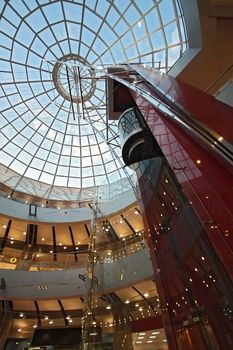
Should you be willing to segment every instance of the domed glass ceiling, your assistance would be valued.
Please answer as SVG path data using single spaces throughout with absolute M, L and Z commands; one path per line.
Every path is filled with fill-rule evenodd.
M 117 129 L 114 121 L 109 122 L 108 137 L 114 139 L 114 144 L 107 144 L 105 78 L 100 72 L 101 67 L 126 62 L 143 62 L 166 71 L 179 58 L 186 48 L 183 19 L 178 1 L 172 0 L 153 1 L 149 0 L 72 0 L 49 1 L 45 0 L 1 0 L 0 5 L 1 16 L 0 23 L 0 104 L 1 114 L 0 123 L 1 129 L 0 148 L 0 182 L 15 190 L 50 199 L 57 199 L 85 201 L 92 199 L 96 186 L 125 178 L 126 174 L 122 167 Z

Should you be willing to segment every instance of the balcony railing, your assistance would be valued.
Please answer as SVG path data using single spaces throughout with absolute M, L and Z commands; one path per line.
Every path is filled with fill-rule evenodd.
M 54 259 L 54 253 L 33 252 L 28 254 L 17 249 L 3 253 L 0 257 L 0 268 L 5 269 L 19 270 L 36 271 L 40 271 L 61 270 L 83 268 L 87 266 L 87 252 L 78 253 L 76 258 L 74 252 L 60 252 L 56 253 L 56 262 Z M 96 246 L 95 259 L 97 263 L 109 263 L 133 254 L 147 247 L 143 231 L 139 231 L 134 235 L 122 239 L 115 243 L 110 244 L 106 243 L 97 244 Z

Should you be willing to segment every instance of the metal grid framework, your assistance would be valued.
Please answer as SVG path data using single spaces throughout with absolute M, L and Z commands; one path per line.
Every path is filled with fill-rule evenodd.
M 127 62 L 140 62 L 159 67 L 164 71 L 171 67 L 187 48 L 183 18 L 178 0 L 145 1 L 139 0 L 72 0 L 49 1 L 43 0 L 11 0 L 0 2 L 0 77 L 1 81 L 0 92 L 1 119 L 0 158 L 1 166 L 0 181 L 14 190 L 50 199 L 87 201 L 94 197 L 95 188 L 100 185 L 122 180 L 126 175 L 121 166 L 119 141 L 116 137 L 117 129 L 115 122 L 110 123 L 108 133 L 114 140 L 115 146 L 106 143 L 106 103 L 105 82 L 97 73 L 101 67 Z M 76 101 L 69 100 L 66 95 L 68 83 L 66 79 L 64 66 L 59 67 L 59 77 L 63 92 L 63 96 L 56 87 L 53 75 L 54 68 L 60 59 L 72 55 L 80 58 L 80 68 L 83 73 L 82 84 L 78 87 L 91 95 L 86 99 L 76 98 Z M 96 73 L 88 78 L 88 71 Z M 84 63 L 92 69 L 85 69 Z M 75 73 L 71 80 L 75 83 Z

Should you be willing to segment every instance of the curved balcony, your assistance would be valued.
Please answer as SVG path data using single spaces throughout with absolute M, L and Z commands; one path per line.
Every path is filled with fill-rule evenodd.
M 50 271 L 45 271 L 1 270 L 1 277 L 4 281 L 5 287 L 0 290 L 0 298 L 9 299 L 20 298 L 35 299 L 62 298 L 80 295 L 81 296 L 85 294 L 86 284 L 86 268 L 80 266 L 75 269 Z M 94 270 L 95 280 L 102 282 L 97 284 L 100 293 L 130 285 L 147 279 L 151 279 L 153 273 L 148 250 L 143 249 L 135 253 L 120 259 L 116 260 L 111 259 L 107 260 L 103 263 L 97 263 Z
M 16 249 L 9 249 L 13 240 L 8 239 L 5 245 L 9 248 L 0 255 L 0 268 L 3 269 L 17 270 L 34 271 L 45 271 L 62 270 L 83 268 L 87 266 L 87 262 L 88 244 L 81 245 L 77 246 L 74 252 L 72 246 L 67 246 L 59 247 L 60 251 L 53 253 L 52 246 L 41 245 L 39 250 L 31 252 L 22 252 L 23 242 L 19 241 L 14 241 L 14 245 Z M 97 244 L 96 262 L 103 263 L 113 262 L 131 255 L 147 247 L 144 237 L 144 231 L 142 230 L 133 235 L 129 236 L 114 243 L 109 243 L 105 242 Z M 60 250 L 66 248 L 66 253 Z M 56 260 L 54 260 L 54 254 L 56 254 Z

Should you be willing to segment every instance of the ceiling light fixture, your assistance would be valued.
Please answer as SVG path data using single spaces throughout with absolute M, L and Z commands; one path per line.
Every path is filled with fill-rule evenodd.
M 48 289 L 48 285 L 41 284 L 36 287 L 40 290 L 47 290 Z

